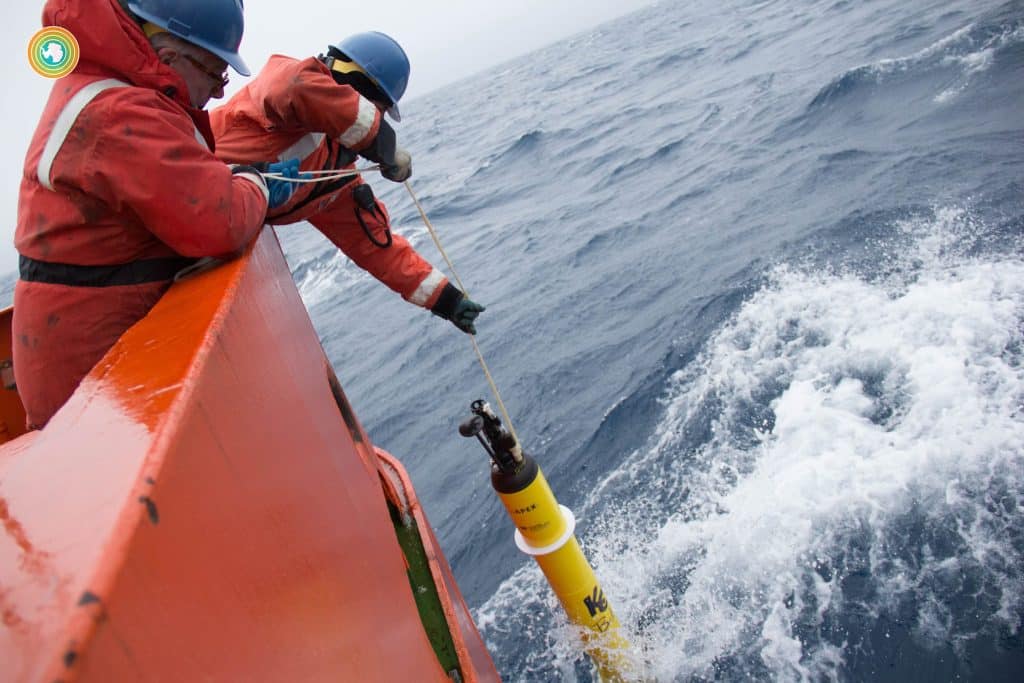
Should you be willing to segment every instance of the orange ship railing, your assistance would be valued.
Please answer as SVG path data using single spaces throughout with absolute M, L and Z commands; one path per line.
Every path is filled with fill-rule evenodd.
M 24 434 L 15 392 L 0 388 L 0 414 L 9 440 L 0 453 L 0 681 L 321 681 L 489 681 L 499 679 L 403 469 L 394 459 L 376 452 L 353 414 L 327 362 L 272 230 L 267 229 L 243 257 L 177 283 L 149 314 L 122 337 L 43 431 Z M 415 520 L 458 655 L 457 671 L 443 669 L 423 629 L 389 511 L 389 499 L 395 509 Z M 0 332 L 0 362 L 9 355 L 9 310 Z

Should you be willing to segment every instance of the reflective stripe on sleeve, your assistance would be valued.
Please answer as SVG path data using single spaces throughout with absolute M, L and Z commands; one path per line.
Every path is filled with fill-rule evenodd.
M 229 168 L 231 168 L 233 177 L 239 177 L 243 178 L 257 186 L 263 195 L 265 200 L 269 201 L 269 190 L 265 178 L 253 168 L 248 166 L 236 164 L 229 164 Z
M 325 137 L 325 133 L 310 133 L 302 137 L 292 145 L 281 152 L 278 156 L 278 161 L 284 161 L 295 158 L 303 160 L 314 152 L 320 145 Z
M 97 96 L 108 89 L 126 87 L 130 85 L 117 79 L 106 79 L 91 83 L 85 86 L 69 99 L 58 116 L 40 158 L 37 170 L 37 176 L 41 185 L 49 190 L 54 191 L 50 176 L 55 159 L 78 117 L 87 105 Z
M 374 123 L 379 112 L 374 104 L 369 100 L 361 96 L 359 98 L 359 110 L 355 121 L 352 126 L 340 135 L 338 140 L 341 145 L 347 148 L 352 148 L 356 146 L 365 139 L 372 129 Z
M 445 275 L 434 267 L 431 272 L 420 284 L 409 298 L 409 302 L 420 306 L 424 306 L 438 287 L 446 280 Z
M 269 200 L 269 190 L 263 178 L 257 174 L 244 172 L 235 174 L 234 177 L 240 177 L 245 179 L 257 186 L 263 194 L 265 200 Z

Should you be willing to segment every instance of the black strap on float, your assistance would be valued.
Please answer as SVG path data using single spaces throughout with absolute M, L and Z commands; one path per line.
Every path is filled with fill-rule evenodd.
M 103 287 L 133 285 L 172 280 L 177 272 L 195 263 L 198 259 L 186 257 L 170 257 L 139 260 L 122 264 L 90 266 L 41 261 L 19 254 L 19 278 L 24 281 L 82 287 Z

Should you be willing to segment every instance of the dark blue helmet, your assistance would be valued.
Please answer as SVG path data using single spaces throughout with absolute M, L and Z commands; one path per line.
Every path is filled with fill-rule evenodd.
M 238 52 L 244 29 L 243 0 L 128 0 L 128 8 L 138 16 L 189 42 L 205 49 L 227 62 L 241 75 L 248 76 L 251 72 Z
M 397 121 L 401 120 L 397 104 L 406 91 L 410 73 L 410 63 L 405 52 L 395 40 L 381 32 L 373 31 L 351 35 L 332 47 L 343 53 L 363 70 L 389 99 L 391 103 L 388 113 Z

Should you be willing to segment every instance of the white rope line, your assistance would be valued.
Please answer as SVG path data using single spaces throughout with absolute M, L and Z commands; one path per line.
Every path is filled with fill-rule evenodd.
M 287 178 L 280 173 L 262 173 L 264 178 L 273 179 L 294 183 L 315 183 L 355 176 L 365 172 L 380 171 L 380 164 L 357 169 L 306 171 L 300 172 L 304 175 L 319 176 L 314 178 Z M 513 454 L 517 460 L 521 460 L 521 445 L 513 424 L 474 335 L 469 335 L 476 355 L 510 433 L 516 442 L 519 452 Z M 469 298 L 469 293 L 460 278 L 446 251 L 442 245 L 436 232 L 414 192 L 409 182 L 405 180 L 404 184 L 432 238 L 462 292 Z
M 292 178 L 284 176 L 280 173 L 260 173 L 265 178 L 294 183 L 316 183 L 350 177 L 356 176 L 362 173 L 381 170 L 379 165 L 374 165 L 363 168 L 344 170 L 301 171 L 301 175 L 306 175 L 319 176 L 312 178 Z
M 474 334 L 469 336 L 481 367 L 489 384 L 509 431 L 519 448 L 519 452 L 513 454 L 518 462 L 522 460 L 521 449 L 521 445 L 511 419 L 477 342 Z M 405 180 L 404 184 L 412 199 L 437 248 L 438 248 L 461 291 L 469 298 L 469 293 L 459 277 L 455 268 L 442 245 L 436 232 L 414 192 L 409 182 Z

